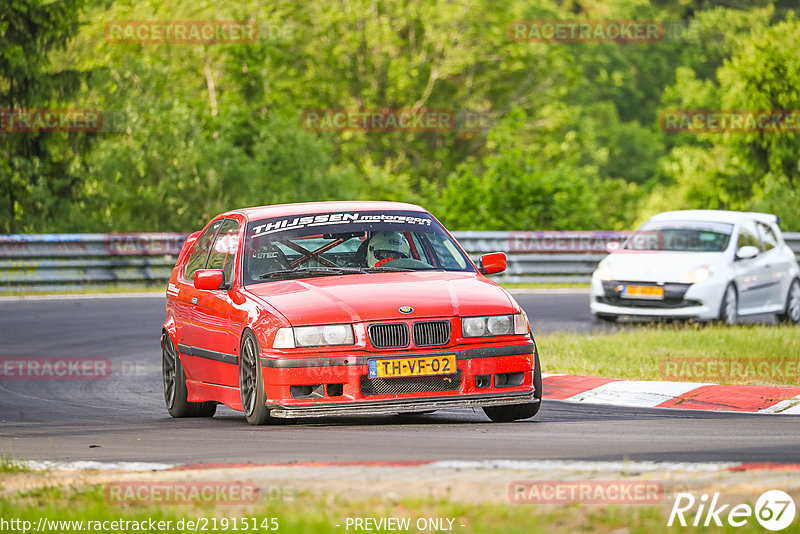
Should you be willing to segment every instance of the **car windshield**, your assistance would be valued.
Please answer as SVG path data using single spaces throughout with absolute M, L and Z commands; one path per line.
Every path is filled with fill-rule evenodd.
M 630 236 L 622 246 L 622 250 L 647 251 L 711 252 L 721 252 L 727 249 L 733 230 L 733 224 L 698 221 L 652 221 L 646 223 Z
M 439 223 L 425 212 L 385 211 L 346 212 L 302 214 L 248 222 L 245 248 L 244 285 L 275 280 L 333 275 L 433 270 L 458 271 L 474 271 L 473 265 Z

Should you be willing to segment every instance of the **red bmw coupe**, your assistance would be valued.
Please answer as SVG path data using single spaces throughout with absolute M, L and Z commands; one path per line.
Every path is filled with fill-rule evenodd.
M 481 407 L 492 421 L 505 422 L 533 417 L 540 409 L 541 377 L 537 351 L 525 312 L 506 291 L 484 275 L 504 271 L 507 261 L 502 253 L 485 254 L 477 268 L 448 231 L 429 212 L 415 205 L 390 202 L 323 202 L 238 209 L 218 215 L 204 229 L 188 236 L 168 283 L 166 313 L 161 339 L 164 394 L 169 413 L 175 417 L 212 417 L 219 402 L 244 413 L 249 424 L 263 424 L 278 418 L 422 412 L 455 407 Z

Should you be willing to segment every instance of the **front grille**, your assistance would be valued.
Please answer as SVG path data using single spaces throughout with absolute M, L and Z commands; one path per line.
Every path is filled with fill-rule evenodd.
M 385 324 L 369 325 L 368 332 L 371 344 L 376 348 L 401 348 L 409 346 L 409 333 L 408 326 L 404 323 L 389 323 Z
M 691 284 L 675 283 L 667 283 L 663 285 L 664 295 L 664 299 L 646 299 L 626 298 L 622 297 L 621 291 L 624 286 L 630 284 L 649 286 L 657 285 L 651 282 L 639 282 L 615 281 L 605 281 L 602 283 L 605 296 L 596 297 L 597 302 L 611 305 L 650 308 L 661 308 L 666 309 L 688 307 L 702 305 L 700 301 L 685 299 L 684 297 Z
M 419 377 L 397 378 L 369 378 L 368 375 L 363 375 L 360 380 L 361 391 L 363 395 L 378 395 L 412 393 L 452 391 L 460 389 L 462 376 L 459 369 L 455 374 Z
M 428 321 L 424 322 L 418 322 L 413 325 L 413 334 L 414 344 L 419 347 L 445 345 L 450 342 L 451 324 L 449 321 Z

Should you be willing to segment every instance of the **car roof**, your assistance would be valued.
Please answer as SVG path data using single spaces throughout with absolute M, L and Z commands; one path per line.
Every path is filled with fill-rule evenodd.
M 778 218 L 776 215 L 756 212 L 747 212 L 720 210 L 678 210 L 676 211 L 662 212 L 650 218 L 649 221 L 701 221 L 730 223 L 734 224 L 741 221 L 749 219 L 753 219 L 770 224 L 778 224 Z
M 237 209 L 227 212 L 222 216 L 237 213 L 245 216 L 250 220 L 255 220 L 278 217 L 344 211 L 410 211 L 427 213 L 425 209 L 413 204 L 399 202 L 381 201 L 331 201 L 327 202 L 313 202 L 260 206 Z

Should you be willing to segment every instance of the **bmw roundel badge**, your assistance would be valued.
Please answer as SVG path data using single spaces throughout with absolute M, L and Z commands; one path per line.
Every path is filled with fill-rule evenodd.
M 402 306 L 397 309 L 402 313 L 407 314 L 408 314 L 414 311 L 412 307 L 408 306 Z

